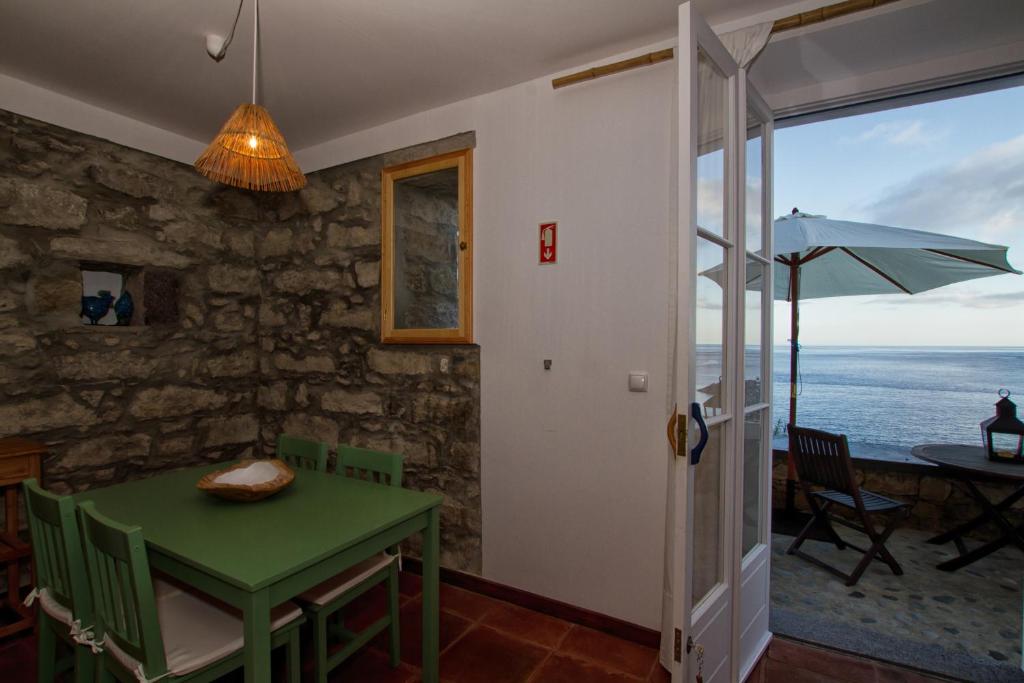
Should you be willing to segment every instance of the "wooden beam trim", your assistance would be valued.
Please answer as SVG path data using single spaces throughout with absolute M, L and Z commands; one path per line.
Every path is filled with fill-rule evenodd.
M 823 22 L 828 20 L 892 3 L 899 0 L 845 0 L 845 1 L 806 12 L 800 13 L 779 19 L 774 22 L 771 33 L 773 34 L 788 30 Z
M 655 64 L 672 59 L 674 55 L 674 48 L 668 48 L 663 50 L 652 52 L 636 57 L 612 63 L 601 65 L 560 77 L 552 80 L 552 87 L 556 89 L 637 68 Z

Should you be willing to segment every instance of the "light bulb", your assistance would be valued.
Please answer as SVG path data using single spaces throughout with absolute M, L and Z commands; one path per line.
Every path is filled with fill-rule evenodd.
M 251 149 L 256 149 L 258 145 L 258 140 L 256 136 L 250 136 L 248 140 L 248 144 Z

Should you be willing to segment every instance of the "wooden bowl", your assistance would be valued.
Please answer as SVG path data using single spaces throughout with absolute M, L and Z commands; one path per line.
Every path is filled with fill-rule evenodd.
M 289 486 L 294 480 L 294 473 L 288 465 L 278 459 L 247 459 L 227 468 L 208 473 L 197 482 L 197 488 L 224 499 L 241 502 L 254 502 L 270 496 Z

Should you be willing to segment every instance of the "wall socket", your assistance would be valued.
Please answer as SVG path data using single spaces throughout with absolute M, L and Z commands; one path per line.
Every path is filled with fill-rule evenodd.
M 446 358 L 441 358 L 440 363 L 440 373 L 448 373 L 450 370 L 450 359 Z

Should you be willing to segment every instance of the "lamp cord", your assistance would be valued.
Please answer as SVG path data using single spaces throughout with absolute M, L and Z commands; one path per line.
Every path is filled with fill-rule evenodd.
M 256 105 L 257 85 L 257 65 L 258 43 L 259 6 L 259 0 L 254 0 L 254 33 L 253 56 L 252 98 L 252 103 Z

